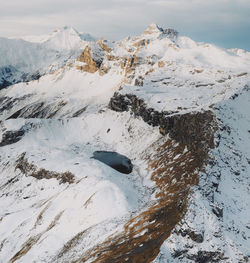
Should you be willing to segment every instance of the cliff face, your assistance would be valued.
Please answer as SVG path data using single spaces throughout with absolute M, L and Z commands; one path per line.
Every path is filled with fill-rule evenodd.
M 79 69 L 85 71 L 89 72 L 90 73 L 94 73 L 98 70 L 98 66 L 100 66 L 101 62 L 95 61 L 94 60 L 92 57 L 91 53 L 91 49 L 90 47 L 86 47 L 85 49 L 79 57 L 78 60 L 81 62 L 85 63 L 87 65 L 79 66 L 78 67 Z
M 159 127 L 159 132 L 163 135 L 169 134 L 170 138 L 176 141 L 181 144 L 186 145 L 189 150 L 194 151 L 202 152 L 201 148 L 208 152 L 209 149 L 214 148 L 214 133 L 216 129 L 216 124 L 215 117 L 212 111 L 197 112 L 193 112 L 185 114 L 178 114 L 174 112 L 159 112 L 153 109 L 148 107 L 144 101 L 131 94 L 122 95 L 116 92 L 111 99 L 109 105 L 111 109 L 120 112 L 125 111 L 129 111 L 136 117 L 141 117 L 144 121 L 150 125 Z

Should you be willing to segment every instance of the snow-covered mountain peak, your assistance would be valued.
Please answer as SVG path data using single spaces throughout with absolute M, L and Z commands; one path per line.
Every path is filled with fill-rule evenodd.
M 74 27 L 70 26 L 66 26 L 53 30 L 53 32 L 49 34 L 39 35 L 29 35 L 16 38 L 16 37 L 10 38 L 13 39 L 22 39 L 28 42 L 35 43 L 43 43 L 52 39 L 50 38 L 57 38 L 61 36 L 59 35 L 64 35 L 69 37 L 67 38 L 75 38 L 79 40 L 88 41 L 96 41 L 96 38 L 89 34 L 90 33 L 78 32 Z
M 76 30 L 73 27 L 69 26 L 65 26 L 62 28 L 54 31 L 45 43 L 46 45 L 52 49 L 63 50 L 70 50 L 75 49 L 81 47 L 81 45 L 84 40 L 82 39 L 82 35 Z
M 153 38 L 157 37 L 163 33 L 165 31 L 155 23 L 151 23 L 146 29 L 143 33 L 142 36 L 146 37 L 147 38 Z
M 151 23 L 146 29 L 144 32 L 144 34 L 160 33 L 163 32 L 163 29 L 160 27 L 155 23 Z
M 79 37 L 80 35 L 78 31 L 74 28 L 71 26 L 65 26 L 61 28 L 59 28 L 57 29 L 52 32 L 51 37 L 61 35 L 59 34 L 63 34 L 71 36 Z
M 63 30 L 75 31 L 73 32 L 77 33 L 77 30 L 72 27 L 73 26 L 66 25 L 63 27 Z
M 160 39 L 167 38 L 174 42 L 175 42 L 178 36 L 178 32 L 174 29 L 168 28 L 165 29 L 161 27 L 155 23 L 151 23 L 142 34 L 141 37 L 148 39 Z

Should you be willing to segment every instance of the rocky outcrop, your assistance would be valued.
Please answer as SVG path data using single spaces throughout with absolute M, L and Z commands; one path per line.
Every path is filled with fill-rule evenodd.
M 174 29 L 166 28 L 168 29 L 164 29 L 164 33 L 170 38 L 173 40 L 175 40 L 178 36 L 178 31 L 177 31 Z
M 179 229 L 177 232 L 175 229 L 174 233 L 178 234 L 176 235 L 181 235 L 183 237 L 187 236 L 192 240 L 197 243 L 202 243 L 204 240 L 204 234 L 202 233 L 198 233 L 195 231 L 191 229 Z
M 9 66 L 1 67 L 0 68 L 0 90 L 5 88 L 17 82 L 15 74 L 16 75 L 18 71 L 15 67 L 14 67 L 10 65 Z
M 25 100 L 29 98 L 31 96 L 29 95 L 25 95 L 20 97 L 14 98 L 6 96 L 0 98 L 0 113 L 5 113 L 3 112 L 8 111 L 10 110 L 20 102 Z
M 0 90 L 5 88 L 11 85 L 12 85 L 12 83 L 4 79 L 3 79 L 0 84 Z
M 134 54 L 134 55 L 128 58 L 124 58 L 121 63 L 121 68 L 125 70 L 125 76 L 131 75 L 131 74 L 135 72 L 136 67 L 139 63 L 139 60 L 136 54 Z
M 60 110 L 68 103 L 65 101 L 58 101 L 47 104 L 44 102 L 36 102 L 28 105 L 20 109 L 7 118 L 9 119 L 24 118 L 53 118 L 59 110 Z
M 87 46 L 78 58 L 77 61 L 82 63 L 81 65 L 77 65 L 77 69 L 78 69 L 85 72 L 94 73 L 98 71 L 100 75 L 102 75 L 108 72 L 108 70 L 103 63 L 106 50 L 108 50 L 108 47 L 104 47 L 104 46 L 103 42 L 98 42 L 99 45 Z
M 178 112 L 159 112 L 151 108 L 149 108 L 143 100 L 138 98 L 134 95 L 129 94 L 123 95 L 116 93 L 111 99 L 109 105 L 109 107 L 113 110 L 122 112 L 130 110 L 134 115 L 136 117 L 141 117 L 144 121 L 150 125 L 154 126 L 158 126 L 160 133 L 164 135 L 169 134 L 170 137 L 178 142 L 187 146 L 190 150 L 197 151 L 204 151 L 204 147 L 207 149 L 214 148 L 214 132 L 216 128 L 215 119 L 214 114 L 210 111 L 199 112 L 195 112 L 184 114 L 178 114 Z
M 35 72 L 31 74 L 25 73 L 24 73 L 21 78 L 22 78 L 22 82 L 27 82 L 35 80 L 37 80 L 42 76 L 40 72 L 38 71 Z
M 138 49 L 143 48 L 145 47 L 145 49 L 150 42 L 150 40 L 148 39 L 143 39 L 141 40 L 140 40 L 133 45 Z
M 25 131 L 21 129 L 20 130 L 14 131 L 7 131 L 4 133 L 3 133 L 1 142 L 0 143 L 0 147 L 1 147 L 15 143 L 22 139 L 23 135 L 24 137 Z
M 50 179 L 54 178 L 58 180 L 60 185 L 61 184 L 63 183 L 67 183 L 71 184 L 75 182 L 75 177 L 72 173 L 68 171 L 61 173 L 56 172 L 47 170 L 43 168 L 39 168 L 35 165 L 29 162 L 27 158 L 25 158 L 26 153 L 24 153 L 17 159 L 15 169 L 20 169 L 21 173 L 27 176 L 31 176 L 39 180 L 44 179 Z
M 180 259 L 186 258 L 187 259 L 193 262 L 198 263 L 209 263 L 218 262 L 222 262 L 227 259 L 222 252 L 218 251 L 200 251 L 196 254 L 190 255 L 187 254 L 187 250 L 176 250 L 174 254 L 173 252 L 173 258 Z
M 103 39 L 102 39 L 97 42 L 103 50 L 104 50 L 108 53 L 112 52 L 111 51 L 111 48 L 108 47 L 106 43 L 107 43 L 107 41 Z
M 155 33 L 159 33 L 159 34 L 164 32 L 164 30 L 155 23 L 152 23 L 152 25 L 151 23 L 143 33 L 145 35 L 149 35 Z
M 88 46 L 87 46 L 77 60 L 86 64 L 79 66 L 76 67 L 80 70 L 85 71 L 91 73 L 95 73 L 99 68 L 102 62 L 103 61 L 95 61 L 92 56 L 91 52 L 91 48 Z
M 143 34 L 148 35 L 158 33 L 160 37 L 166 37 L 166 36 L 170 39 L 174 41 L 178 36 L 178 31 L 175 30 L 170 28 L 164 29 L 160 27 L 157 24 L 153 23 L 148 26 L 148 27 L 144 32 Z

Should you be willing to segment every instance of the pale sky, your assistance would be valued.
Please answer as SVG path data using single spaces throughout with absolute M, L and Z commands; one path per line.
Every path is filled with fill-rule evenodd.
M 190 37 L 196 41 L 211 43 L 227 48 L 238 47 L 250 51 L 250 0 L 0 0 L 0 36 L 5 37 L 31 35 L 47 34 L 55 29 L 68 25 L 73 27 L 79 31 L 92 34 L 93 36 L 116 40 L 121 39 L 129 35 L 139 35 L 147 26 L 153 22 L 164 28 L 174 28 L 182 34 Z

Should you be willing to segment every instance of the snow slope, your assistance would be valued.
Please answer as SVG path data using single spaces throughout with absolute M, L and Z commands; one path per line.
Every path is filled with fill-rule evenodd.
M 73 119 L 68 121 L 52 120 L 10 120 L 4 123 L 5 128 L 14 130 L 20 127 L 33 125 L 33 127 L 21 141 L 17 143 L 15 149 L 10 145 L 1 149 L 1 158 L 2 162 L 1 177 L 2 186 L 1 191 L 1 240 L 5 240 L 1 253 L 1 260 L 7 262 L 22 247 L 23 239 L 32 238 L 42 233 L 38 244 L 34 246 L 26 256 L 22 257 L 21 262 L 40 260 L 48 261 L 66 242 L 80 232 L 90 228 L 94 231 L 91 235 L 100 235 L 94 226 L 99 225 L 106 226 L 111 220 L 116 227 L 110 231 L 116 231 L 120 228 L 119 223 L 125 217 L 143 205 L 150 197 L 141 174 L 137 156 L 138 152 L 131 148 L 131 145 L 138 146 L 141 150 L 153 141 L 159 135 L 151 136 L 152 128 L 148 129 L 144 123 L 138 120 L 133 132 L 145 135 L 139 140 L 137 136 L 130 137 L 126 128 L 135 121 L 127 114 L 121 115 L 108 111 L 98 115 L 89 113 L 86 117 Z M 29 162 L 45 169 L 60 172 L 70 171 L 74 174 L 76 183 L 71 184 L 59 184 L 56 179 L 40 180 L 22 175 L 19 171 L 14 171 L 15 161 L 25 151 Z M 126 175 L 122 174 L 92 158 L 94 152 L 99 149 L 116 151 L 130 156 L 136 168 L 132 174 Z M 44 232 L 51 222 L 50 221 L 60 215 L 59 221 L 53 230 Z M 89 239 L 89 246 L 95 242 L 99 242 L 110 233 L 109 231 L 106 235 Z M 10 173 L 16 180 L 12 184 L 8 183 Z M 22 239 L 18 238 L 25 229 L 26 234 Z M 8 160 L 9 164 L 5 165 L 3 160 Z M 12 233 L 11 240 L 8 234 Z M 18 201 L 13 203 L 13 198 Z M 110 132 L 106 133 L 109 127 Z

